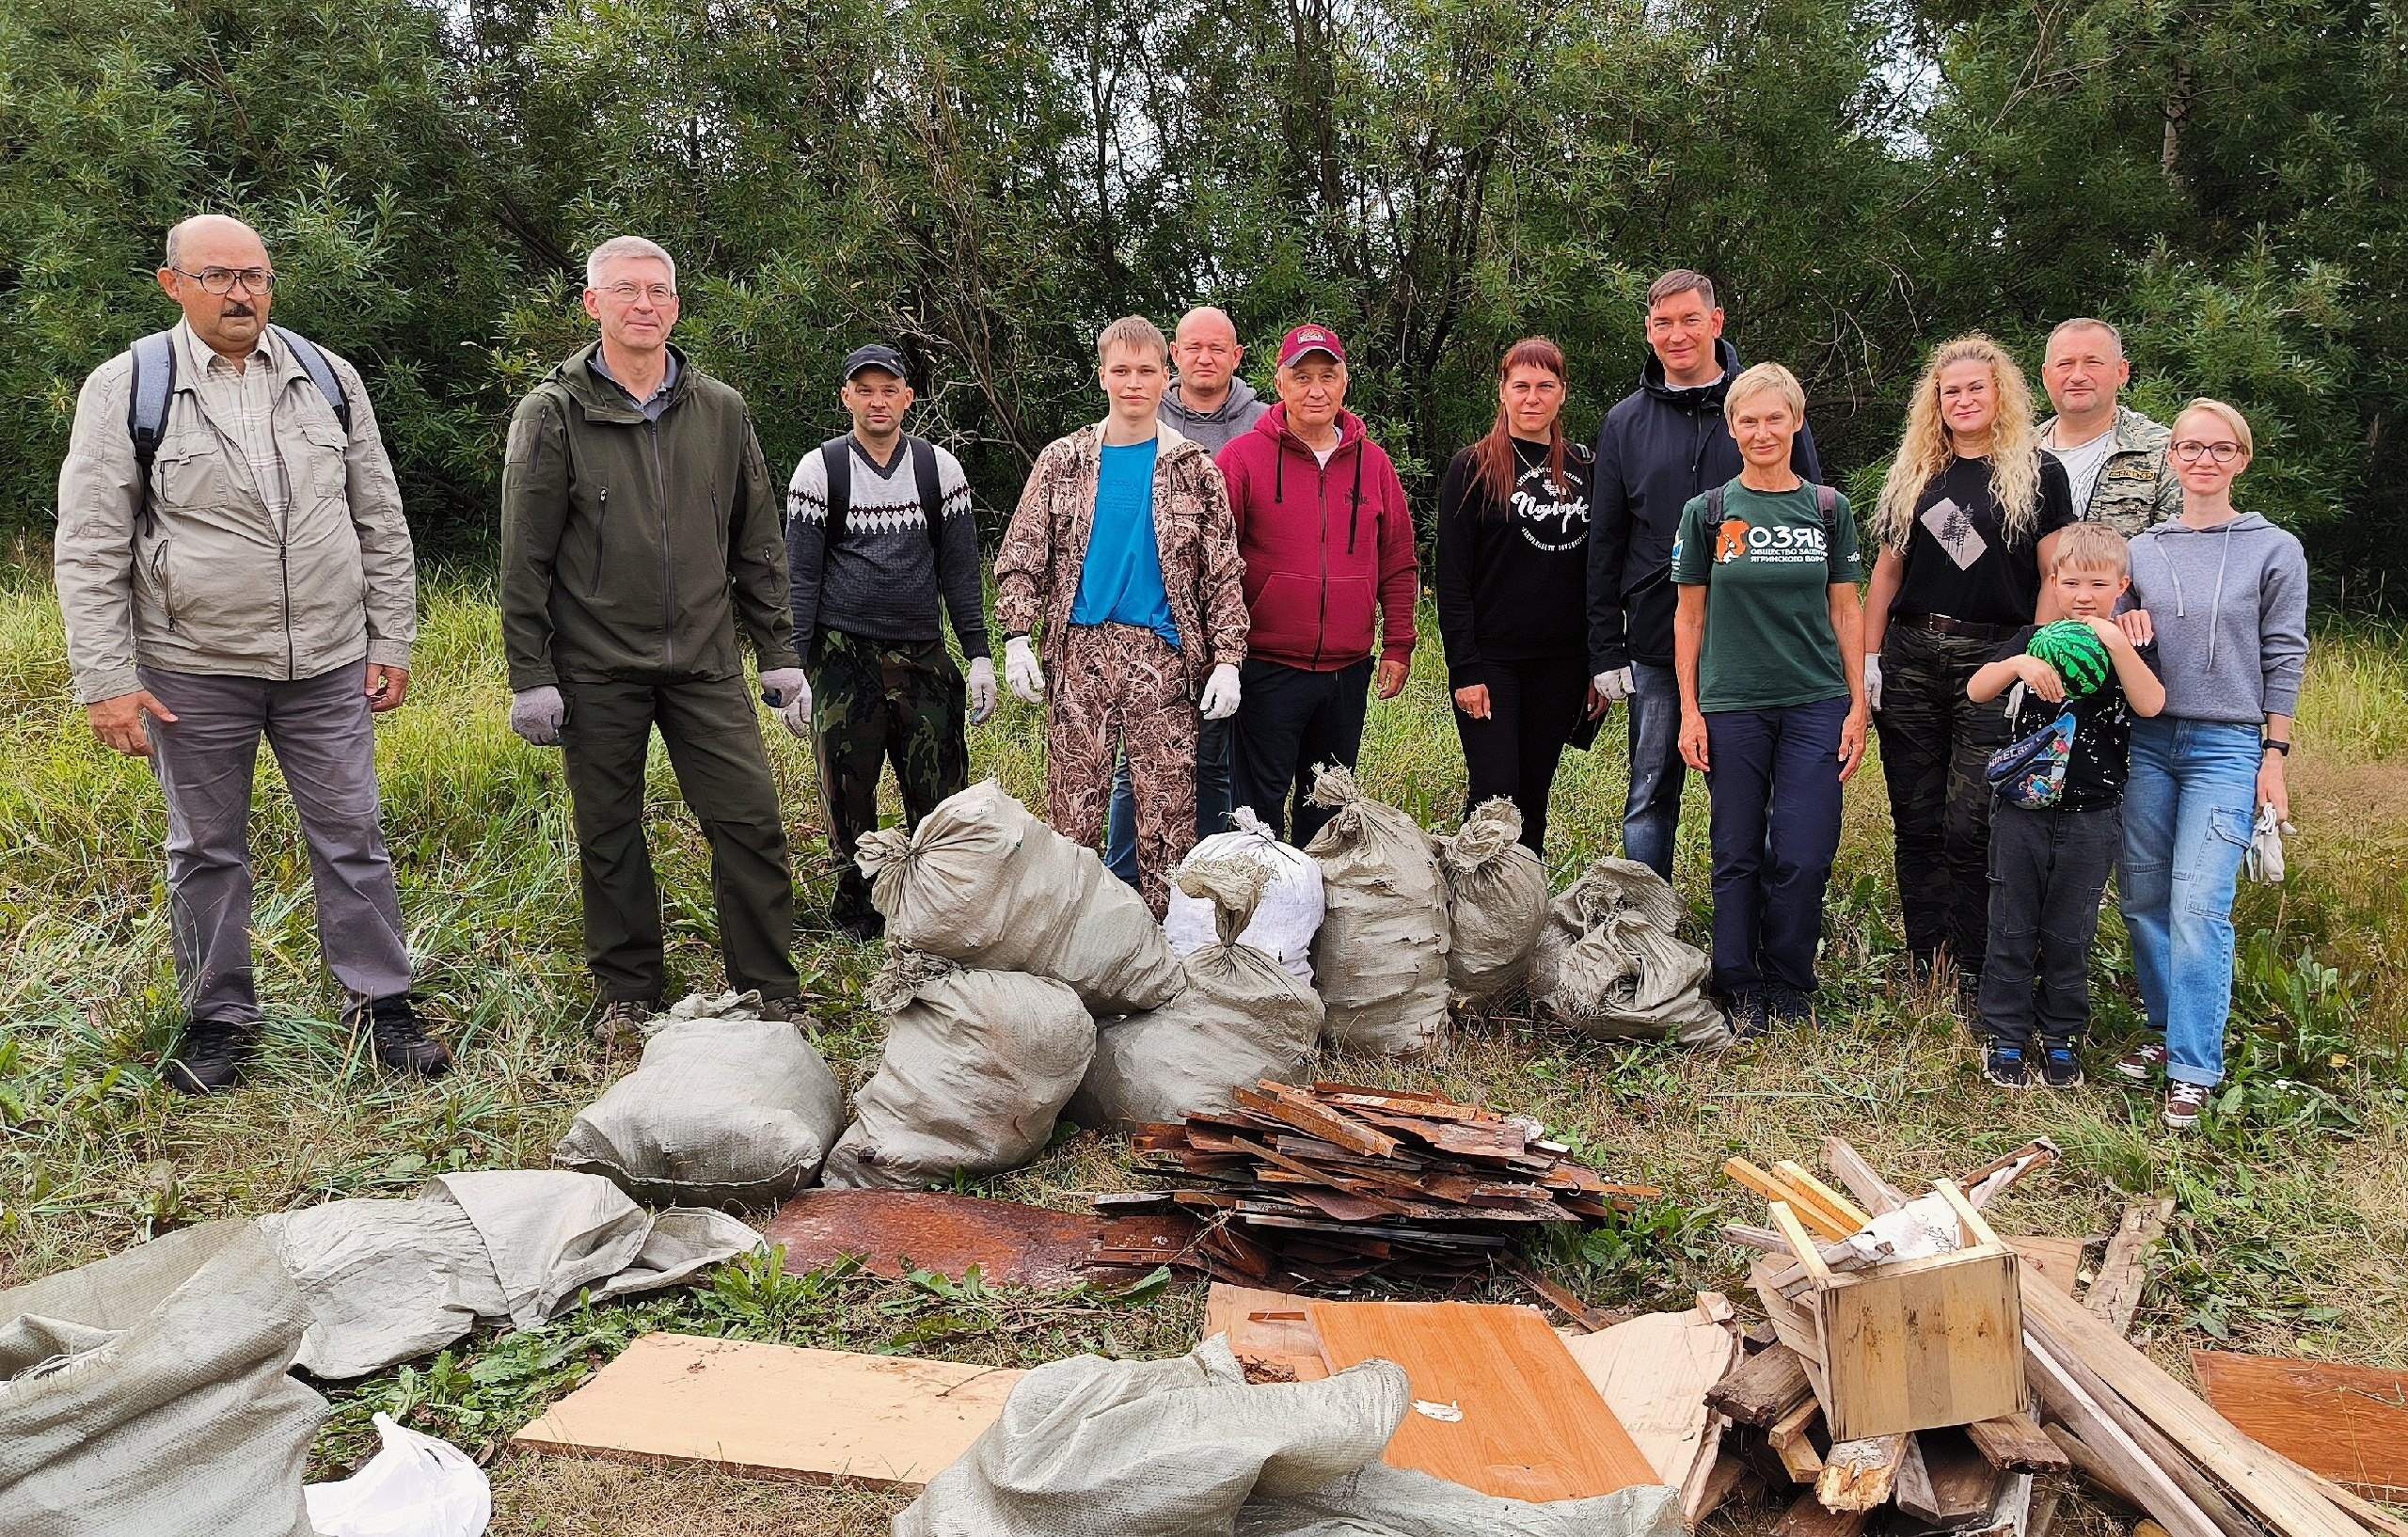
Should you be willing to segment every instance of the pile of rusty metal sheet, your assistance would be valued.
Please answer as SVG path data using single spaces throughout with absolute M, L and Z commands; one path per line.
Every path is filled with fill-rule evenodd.
M 1370 1275 L 1444 1286 L 1483 1277 L 1550 1224 L 1600 1225 L 1660 1191 L 1614 1182 L 1580 1164 L 1535 1120 L 1423 1093 L 1329 1083 L 1304 1087 L 1266 1081 L 1238 1091 L 1230 1111 L 1189 1115 L 1181 1124 L 1145 1126 L 1133 1139 L 1141 1174 L 1161 1182 L 1161 1190 L 1098 1197 L 1098 1208 L 1117 1215 L 1182 1211 L 1206 1223 L 1201 1236 L 1178 1261 L 1219 1277 L 1259 1284 L 1274 1280 L 1339 1288 Z

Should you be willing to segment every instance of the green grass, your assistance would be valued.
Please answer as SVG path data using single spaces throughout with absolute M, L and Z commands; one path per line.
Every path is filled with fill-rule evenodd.
M 1981 1084 L 1965 1034 L 1940 999 L 1904 985 L 1878 769 L 1853 784 L 1827 930 L 1825 1025 L 1712 1059 L 1595 1043 L 1509 1015 L 1468 1021 L 1445 1054 L 1414 1066 L 1332 1056 L 1318 1070 L 1480 1098 L 1542 1117 L 1610 1175 L 1660 1184 L 1668 1198 L 1625 1225 L 1542 1256 L 1557 1276 L 1605 1305 L 1677 1303 L 1703 1286 L 1744 1295 L 1744 1257 L 1713 1237 L 1719 1220 L 1762 1213 L 1717 1173 L 1730 1152 L 1814 1160 L 1822 1135 L 1842 1131 L 1904 1182 L 1958 1170 L 2038 1133 L 2058 1139 L 2067 1165 L 2010 1196 L 1998 1215 L 2008 1231 L 2100 1233 L 2128 1196 L 2165 1191 L 2182 1203 L 2142 1317 L 2153 1352 L 2178 1369 L 2190 1346 L 2214 1344 L 2408 1365 L 2408 1085 L 2400 1053 L 2408 961 L 2408 661 L 2397 633 L 2322 634 L 2301 713 L 2294 881 L 2245 892 L 2234 1078 L 2209 1133 L 2177 1142 L 2157 1130 L 2155 1100 L 2100 1081 L 2072 1094 L 2004 1096 Z M 269 1017 L 257 1071 L 239 1093 L 196 1104 L 163 1088 L 154 1066 L 177 1022 L 161 903 L 163 810 L 145 767 L 102 750 L 70 700 L 55 608 L 41 584 L 0 584 L 0 1284 L 93 1260 L 172 1225 L 358 1196 L 406 1196 L 430 1171 L 546 1164 L 554 1140 L 610 1076 L 589 1043 L 572 841 L 558 759 L 510 736 L 495 613 L 482 586 L 452 580 L 430 587 L 411 703 L 378 727 L 387 821 L 430 1010 L 459 1050 L 462 1071 L 432 1086 L 382 1076 L 335 1023 L 339 999 L 317 961 L 305 859 L 280 782 L 263 766 L 255 834 L 260 980 Z M 636 1333 L 654 1327 L 1019 1364 L 1084 1350 L 1161 1355 L 1191 1344 L 1201 1301 L 1192 1287 L 1133 1299 L 1017 1296 L 926 1278 L 783 1277 L 756 1264 L 674 1297 L 581 1311 L 527 1336 L 490 1337 L 345 1388 L 318 1452 L 321 1477 L 368 1450 L 368 1414 L 382 1406 L 472 1448 L 489 1449 Z M 846 1532 L 881 1529 L 893 1497 L 530 1460 L 499 1454 L 497 1531 Z M 1464 779 L 1434 643 L 1402 699 L 1372 706 L 1363 764 L 1366 787 L 1439 828 L 1460 814 Z M 717 987 L 704 848 L 656 752 L 650 798 L 677 986 Z M 1619 721 L 1560 776 L 1546 864 L 1559 887 L 1611 841 L 1623 793 Z M 879 1028 L 857 997 L 877 953 L 813 929 L 797 942 L 833 1066 L 853 1083 L 875 1062 Z M 980 1192 L 1065 1206 L 1129 1180 L 1119 1145 L 1083 1133 Z M 797 851 L 806 928 L 820 922 L 833 882 L 808 755 L 773 727 L 769 744 Z M 1043 774 L 1038 714 L 1011 705 L 972 738 L 973 769 L 1036 801 Z M 2128 954 L 2112 913 L 2101 934 L 2099 1060 L 2133 1028 Z M 1704 917 L 1703 792 L 1692 786 L 1677 883 Z

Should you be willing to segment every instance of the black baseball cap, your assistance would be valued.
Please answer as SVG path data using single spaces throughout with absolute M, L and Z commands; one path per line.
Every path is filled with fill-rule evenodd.
M 869 369 L 877 369 L 890 373 L 899 380 L 909 381 L 908 369 L 902 355 L 894 347 L 881 343 L 870 343 L 858 348 L 848 355 L 844 365 L 843 380 L 848 383 L 861 372 Z

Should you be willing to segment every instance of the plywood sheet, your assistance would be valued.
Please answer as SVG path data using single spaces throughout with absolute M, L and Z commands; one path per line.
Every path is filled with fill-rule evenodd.
M 1202 1336 L 1227 1335 L 1230 1350 L 1246 1369 L 1250 1381 L 1320 1381 L 1328 1375 L 1320 1342 L 1307 1312 L 1308 1298 L 1280 1291 L 1215 1282 L 1209 1291 Z
M 2390 1370 L 2194 1350 L 2192 1360 L 2210 1403 L 2238 1429 L 2305 1467 L 2360 1493 L 2393 1502 L 2408 1501 L 2408 1370 Z
M 811 1188 L 780 1208 L 766 1228 L 767 1240 L 785 1250 L 784 1269 L 798 1275 L 822 1269 L 848 1256 L 859 1258 L 870 1273 L 897 1279 L 921 1267 L 958 1279 L 974 1264 L 988 1283 L 1060 1291 L 1083 1283 L 1124 1285 L 1180 1257 L 1196 1242 L 1196 1225 L 1183 1214 L 1107 1217 L 939 1193 Z
M 897 1356 L 880 1356 L 659 1333 L 642 1337 L 578 1390 L 554 1405 L 513 1439 L 521 1450 L 649 1464 L 709 1463 L 744 1476 L 814 1482 L 848 1478 L 877 1487 L 917 1487 L 956 1460 L 996 1418 L 1023 1371 Z
M 1562 1338 L 1565 1347 L 1663 1483 L 1686 1487 L 1702 1453 L 1712 1450 L 1717 1417 L 1704 1403 L 1705 1393 L 1735 1366 L 1740 1348 L 1735 1335 L 1694 1310 L 1646 1314 L 1594 1334 Z
M 1585 1497 L 1659 1482 L 1656 1471 L 1540 1313 L 1530 1308 L 1464 1304 L 1312 1303 L 1308 1310 L 1332 1371 L 1378 1356 L 1404 1368 L 1418 1406 L 1408 1412 L 1386 1452 L 1389 1466 L 1416 1468 L 1494 1496 L 1541 1502 Z

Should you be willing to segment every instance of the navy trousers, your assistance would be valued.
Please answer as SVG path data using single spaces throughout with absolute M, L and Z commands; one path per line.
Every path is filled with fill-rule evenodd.
M 1813 992 L 1825 893 L 1840 839 L 1842 808 L 1838 751 L 1849 701 L 1844 698 L 1768 710 L 1707 713 L 1713 900 L 1713 982 L 1726 997 L 1769 984 Z

